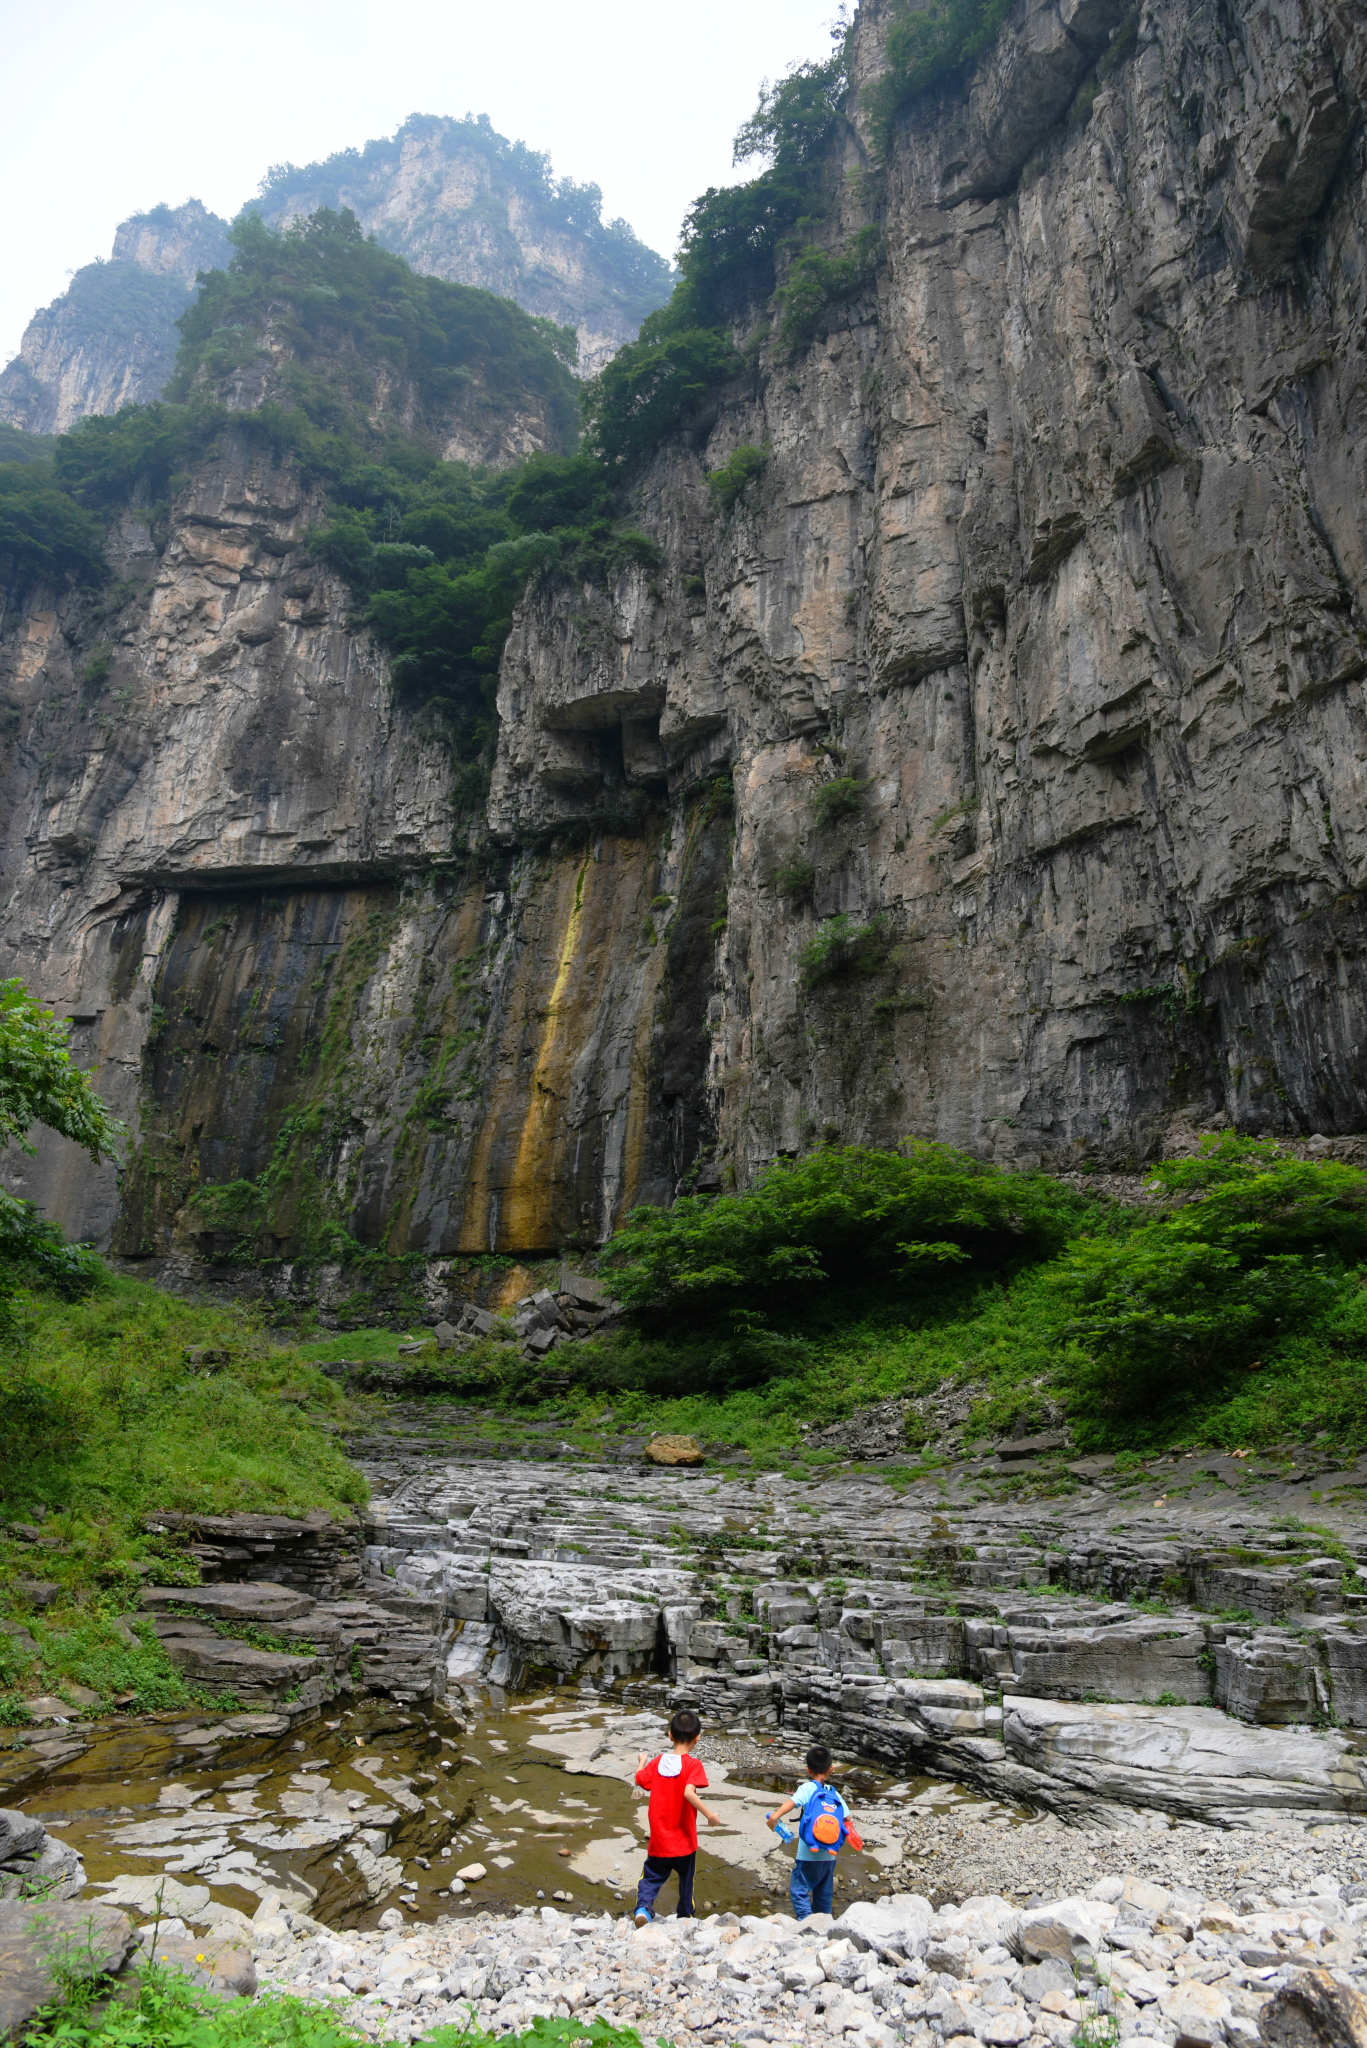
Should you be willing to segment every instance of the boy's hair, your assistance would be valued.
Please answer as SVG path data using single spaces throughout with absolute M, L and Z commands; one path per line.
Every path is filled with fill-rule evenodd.
M 809 1774 L 814 1777 L 823 1775 L 831 1770 L 833 1761 L 832 1754 L 828 1747 L 819 1744 L 811 1746 L 806 1752 L 805 1765 Z
M 690 1709 L 681 1709 L 674 1714 L 669 1724 L 669 1734 L 672 1741 L 676 1742 L 691 1743 L 699 1737 L 702 1725 L 698 1714 Z

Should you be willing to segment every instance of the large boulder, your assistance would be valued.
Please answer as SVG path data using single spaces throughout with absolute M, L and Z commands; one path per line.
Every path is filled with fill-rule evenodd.
M 704 1451 L 693 1436 L 680 1434 L 664 1434 L 654 1438 L 646 1445 L 644 1455 L 649 1463 L 665 1467 L 696 1466 L 704 1462 Z
M 934 1918 L 934 1909 L 928 1900 L 915 1893 L 870 1901 L 859 1901 L 851 1905 L 833 1925 L 832 1935 L 847 1937 L 859 1950 L 874 1949 L 895 1951 L 904 1955 L 911 1954 L 926 1938 Z
M 1105 1922 L 1115 1920 L 1115 1908 L 1106 1909 L 1093 1900 L 1065 1899 L 1022 1914 L 1017 1932 L 1021 1950 L 1030 1962 L 1039 1962 L 1047 1958 L 1068 1962 L 1104 1948 Z
M 86 1883 L 84 1867 L 78 1851 L 48 1834 L 42 1820 L 16 1810 L 0 1809 L 0 1900 L 17 1898 L 68 1900 L 78 1895 Z
M 1367 2048 L 1367 1998 L 1335 1979 L 1327 1970 L 1306 1970 L 1299 1973 L 1264 2005 L 1258 2021 L 1265 2048 Z
M 74 1975 L 92 1984 L 120 1969 L 133 1943 L 133 1928 L 126 1915 L 105 1907 L 69 1901 L 22 1902 L 10 1901 L 0 1904 L 0 2040 L 21 2039 L 35 2013 L 58 1996 L 60 1979 Z

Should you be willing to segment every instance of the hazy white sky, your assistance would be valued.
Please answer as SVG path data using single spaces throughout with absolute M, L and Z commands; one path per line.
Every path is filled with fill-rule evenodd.
M 68 272 L 110 251 L 115 226 L 131 212 L 193 196 L 229 218 L 252 195 L 268 165 L 288 159 L 300 164 L 393 131 L 409 113 L 487 113 L 497 131 L 551 153 L 555 173 L 602 185 L 605 217 L 624 215 L 647 243 L 672 255 L 683 208 L 705 186 L 731 180 L 730 137 L 753 107 L 760 78 L 780 75 L 794 59 L 825 56 L 836 0 L 691 0 L 683 7 L 644 0 L 518 0 L 411 0 L 383 6 L 356 0 L 240 0 L 230 9 L 174 0 L 0 0 L 0 46 L 10 84 L 0 138 L 0 188 L 8 194 L 0 288 L 0 365 L 12 357 L 31 312 L 64 290 Z

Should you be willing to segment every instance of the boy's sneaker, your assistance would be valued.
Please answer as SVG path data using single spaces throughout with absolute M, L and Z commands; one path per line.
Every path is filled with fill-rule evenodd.
M 642 1907 L 635 1910 L 634 1918 L 635 1925 L 639 1928 L 651 1924 L 654 1916 L 652 1912 Z

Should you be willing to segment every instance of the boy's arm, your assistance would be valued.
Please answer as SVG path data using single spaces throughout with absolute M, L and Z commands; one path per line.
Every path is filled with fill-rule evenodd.
M 766 1816 L 767 1823 L 771 1826 L 790 1812 L 796 1812 L 801 1810 L 791 1797 L 785 1796 L 781 1803 Z
M 710 1823 L 715 1825 L 720 1824 L 718 1815 L 711 1809 L 705 1806 L 698 1796 L 695 1786 L 690 1782 L 684 1789 L 684 1800 L 697 1811 L 702 1813 Z

